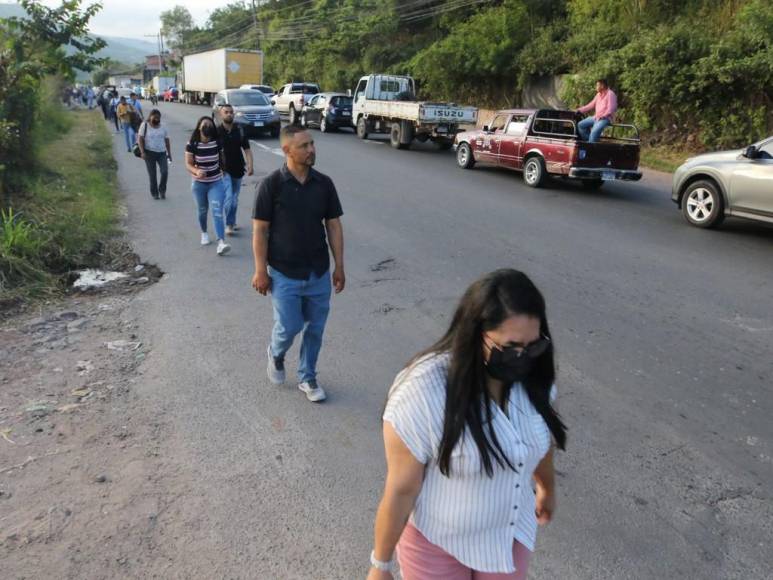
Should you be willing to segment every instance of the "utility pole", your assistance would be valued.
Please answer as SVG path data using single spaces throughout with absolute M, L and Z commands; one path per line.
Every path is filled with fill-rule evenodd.
M 252 8 L 253 21 L 255 29 L 256 35 L 256 48 L 259 52 L 261 50 L 260 33 L 257 11 L 256 0 L 251 0 Z

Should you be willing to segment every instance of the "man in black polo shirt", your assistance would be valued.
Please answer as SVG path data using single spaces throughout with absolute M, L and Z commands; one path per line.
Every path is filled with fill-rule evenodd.
M 274 325 L 268 351 L 268 377 L 273 384 L 282 384 L 285 379 L 284 358 L 296 335 L 303 331 L 299 367 L 299 387 L 313 403 L 326 399 L 325 391 L 316 382 L 316 366 L 330 305 L 331 286 L 330 263 L 326 234 L 336 263 L 331 280 L 337 294 L 345 287 L 343 255 L 342 208 L 332 179 L 314 170 L 315 152 L 313 139 L 307 131 L 291 124 L 282 129 L 280 137 L 286 161 L 283 167 L 264 178 L 259 187 L 253 213 L 253 249 L 256 270 L 251 284 L 261 295 L 271 293 L 274 312 Z
M 218 136 L 221 142 L 225 156 L 224 180 L 225 188 L 225 200 L 224 204 L 225 226 L 226 235 L 233 235 L 234 231 L 239 229 L 236 223 L 238 201 L 242 180 L 245 174 L 245 160 L 246 162 L 246 174 L 250 177 L 253 173 L 253 160 L 248 138 L 238 126 L 234 125 L 234 111 L 232 105 L 226 104 L 220 107 L 222 122 L 218 129 Z

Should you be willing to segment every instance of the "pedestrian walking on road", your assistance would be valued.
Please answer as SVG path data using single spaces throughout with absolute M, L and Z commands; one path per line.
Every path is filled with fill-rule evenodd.
M 225 222 L 226 226 L 225 233 L 230 236 L 239 228 L 236 223 L 239 195 L 244 175 L 253 176 L 253 159 L 250 147 L 249 140 L 239 126 L 234 124 L 234 111 L 231 105 L 227 104 L 220 107 L 222 122 L 218 129 L 218 134 L 225 156 L 224 178 L 225 190 Z
M 581 139 L 593 143 L 599 140 L 605 128 L 614 121 L 614 116 L 618 107 L 616 94 L 609 87 L 606 79 L 598 79 L 596 82 L 596 94 L 593 100 L 586 105 L 579 108 L 577 112 L 584 115 L 594 109 L 594 116 L 586 118 L 579 122 L 577 126 Z
M 119 119 L 117 113 L 117 108 L 120 101 L 117 92 L 113 91 L 110 96 L 108 107 L 110 118 L 115 124 L 115 132 L 119 134 L 120 130 Z
M 491 273 L 472 284 L 464 294 L 446 334 L 435 344 L 412 359 L 392 385 L 382 419 L 387 465 L 386 485 L 375 520 L 375 543 L 368 580 L 391 580 L 395 550 L 404 580 L 525 580 L 538 524 L 548 524 L 556 510 L 553 448 L 565 449 L 565 427 L 553 406 L 555 395 L 554 355 L 543 297 L 525 273 L 505 268 Z
M 150 192 L 153 199 L 165 199 L 168 176 L 168 164 L 172 161 L 169 136 L 165 127 L 161 125 L 161 112 L 154 108 L 150 113 L 147 120 L 141 124 L 138 134 L 138 143 L 142 157 L 145 161 L 150 181 Z M 160 171 L 161 182 L 158 184 L 156 169 L 157 165 Z
M 289 124 L 280 131 L 280 142 L 286 158 L 285 166 L 264 178 L 258 189 L 253 212 L 253 248 L 255 267 L 252 285 L 264 297 L 270 290 L 274 313 L 274 324 L 268 350 L 268 379 L 275 384 L 282 384 L 285 379 L 284 359 L 296 336 L 303 331 L 298 373 L 300 381 L 298 387 L 311 402 L 321 402 L 327 397 L 325 391 L 317 382 L 316 368 L 324 331 L 330 308 L 331 285 L 330 262 L 326 233 L 335 262 L 331 283 L 337 294 L 344 290 L 345 284 L 343 253 L 343 233 L 340 218 L 343 213 L 336 189 L 330 178 L 313 169 L 315 158 L 314 142 L 307 130 Z
M 132 92 L 128 101 L 134 108 L 139 118 L 135 126 L 135 131 L 139 127 L 139 123 L 144 119 L 144 114 L 142 108 L 141 102 L 135 92 Z
M 121 95 L 116 111 L 117 116 L 120 120 L 122 129 L 124 134 L 127 151 L 131 153 L 136 136 L 132 117 L 137 114 L 133 106 L 127 102 L 125 97 Z
M 217 131 L 211 117 L 205 116 L 200 118 L 186 147 L 185 161 L 187 170 L 193 176 L 192 189 L 198 208 L 198 218 L 201 231 L 201 245 L 210 245 L 210 240 L 207 230 L 209 208 L 212 208 L 212 217 L 217 238 L 217 254 L 222 256 L 228 253 L 232 247 L 224 241 L 224 220 L 223 211 L 225 192 L 222 168 L 224 164 L 222 148 L 217 138 Z
M 95 93 L 93 87 L 89 86 L 86 89 L 86 97 L 88 108 L 91 111 L 95 106 Z

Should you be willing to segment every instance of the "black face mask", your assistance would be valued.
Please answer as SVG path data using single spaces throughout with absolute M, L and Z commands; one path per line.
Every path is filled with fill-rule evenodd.
M 155 127 L 160 125 L 160 120 L 157 120 L 153 119 L 155 120 L 151 120 L 151 125 Z
M 210 139 L 214 139 L 217 135 L 217 133 L 215 129 L 212 125 L 206 125 L 206 126 L 202 128 L 202 134 L 206 137 Z
M 489 359 L 486 365 L 486 371 L 491 377 L 508 385 L 514 383 L 523 382 L 529 375 L 533 368 L 535 360 L 525 355 L 517 356 L 515 352 L 510 352 L 493 348 Z
M 533 369 L 536 359 L 550 348 L 550 340 L 544 336 L 521 349 L 511 348 L 502 348 L 497 345 L 491 346 L 487 345 L 491 352 L 486 368 L 488 374 L 493 378 L 508 384 L 524 381 L 530 374 Z

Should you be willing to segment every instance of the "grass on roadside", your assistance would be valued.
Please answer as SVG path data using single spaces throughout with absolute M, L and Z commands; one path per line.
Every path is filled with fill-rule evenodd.
M 666 172 L 673 173 L 687 158 L 696 154 L 696 153 L 683 150 L 675 149 L 664 147 L 654 147 L 642 146 L 641 150 L 640 165 L 656 170 Z
M 68 119 L 59 119 L 57 130 L 48 131 L 48 135 L 55 135 L 49 141 L 40 143 L 40 163 L 36 174 L 26 177 L 24 192 L 13 198 L 12 207 L 3 211 L 0 222 L 0 303 L 55 293 L 63 288 L 65 276 L 72 269 L 99 265 L 101 248 L 115 233 L 117 228 L 116 181 L 116 166 L 112 154 L 112 141 L 101 115 L 94 111 L 77 111 L 67 112 L 52 110 L 51 115 L 68 115 Z M 51 130 L 52 125 L 43 125 Z

